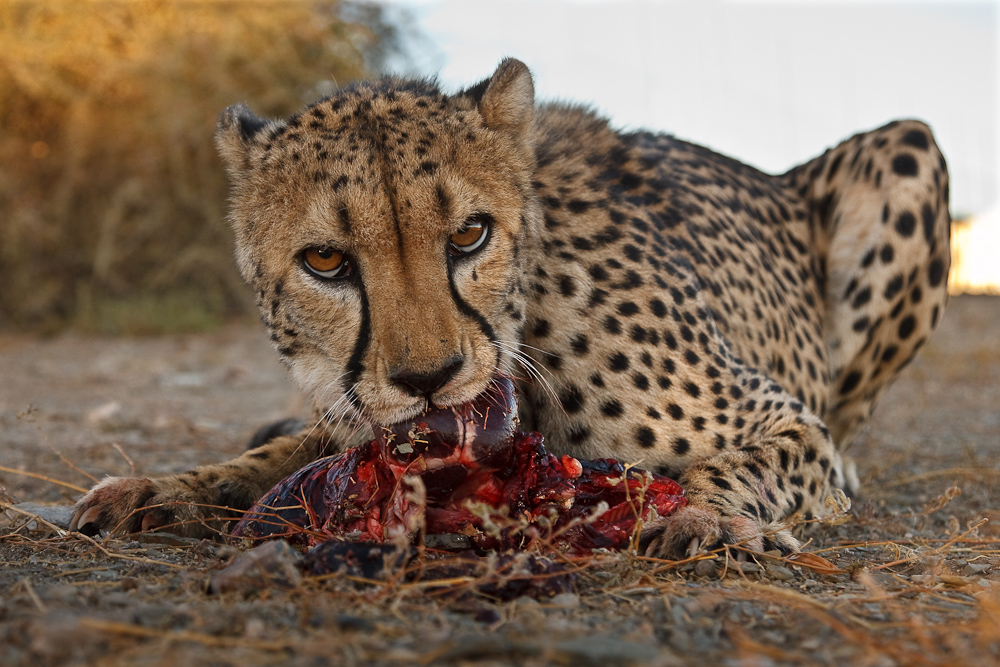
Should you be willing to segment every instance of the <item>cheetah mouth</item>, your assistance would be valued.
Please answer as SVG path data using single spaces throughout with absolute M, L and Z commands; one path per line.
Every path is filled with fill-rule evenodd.
M 509 449 L 509 445 L 519 426 L 517 403 L 514 384 L 510 379 L 497 377 L 491 380 L 486 389 L 470 401 L 445 407 L 428 406 L 418 415 L 389 425 L 373 428 L 374 437 L 384 446 L 390 446 L 394 443 L 403 443 L 417 453 L 426 453 L 432 456 L 436 453 L 453 451 L 457 448 L 468 452 L 472 460 L 483 462 L 495 458 Z
M 402 408 L 391 410 L 389 418 L 380 419 L 374 416 L 363 407 L 357 411 L 354 422 L 370 427 L 377 438 L 379 430 L 394 427 L 398 424 L 419 418 L 435 418 L 439 415 L 445 415 L 457 413 L 464 413 L 470 410 L 485 410 L 490 405 L 510 408 L 516 417 L 517 411 L 516 385 L 511 377 L 501 373 L 496 373 L 488 380 L 484 389 L 470 398 L 438 404 L 429 397 L 424 397 Z M 453 392 L 460 396 L 462 392 Z

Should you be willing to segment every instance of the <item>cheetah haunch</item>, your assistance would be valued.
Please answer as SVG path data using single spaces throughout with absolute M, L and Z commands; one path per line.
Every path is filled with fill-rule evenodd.
M 280 435 L 232 461 L 158 479 L 106 479 L 79 501 L 73 526 L 83 531 L 131 531 L 177 524 L 171 530 L 202 535 L 211 529 L 199 504 L 246 509 L 278 480 L 321 456 L 370 441 L 372 427 L 406 421 L 430 406 L 456 406 L 479 396 L 497 376 L 517 377 L 522 427 L 543 433 L 551 451 L 579 458 L 617 458 L 680 480 L 690 505 L 650 526 L 643 537 L 648 553 L 671 557 L 721 541 L 793 550 L 798 542 L 786 531 L 769 529 L 794 513 L 820 513 L 832 489 L 857 490 L 851 463 L 842 453 L 891 380 L 927 339 L 944 308 L 949 257 L 948 177 L 945 162 L 925 124 L 902 120 L 856 136 L 784 175 L 771 176 L 699 146 L 648 132 L 620 133 L 583 107 L 535 104 L 531 74 L 521 62 L 506 59 L 488 80 L 450 96 L 431 83 L 389 78 L 350 87 L 285 121 L 262 120 L 239 104 L 221 115 L 216 141 L 233 182 L 232 214 L 239 267 L 253 288 L 276 350 L 315 404 L 315 420 L 299 433 Z

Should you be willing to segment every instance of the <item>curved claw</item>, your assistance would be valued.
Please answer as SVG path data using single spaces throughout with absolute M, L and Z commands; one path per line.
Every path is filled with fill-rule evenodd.
M 686 552 L 686 558 L 689 559 L 694 558 L 699 552 L 700 543 L 700 539 L 697 535 L 690 540 Z
M 699 552 L 713 548 L 719 544 L 739 544 L 745 548 L 736 552 L 735 559 L 739 562 L 747 562 L 747 552 L 760 552 L 774 547 L 785 553 L 790 553 L 798 549 L 799 543 L 789 532 L 776 523 L 765 527 L 757 520 L 746 517 L 725 517 L 712 510 L 690 504 L 676 512 L 649 525 L 641 536 L 640 545 L 644 554 L 648 556 L 671 559 L 689 559 L 697 556 Z

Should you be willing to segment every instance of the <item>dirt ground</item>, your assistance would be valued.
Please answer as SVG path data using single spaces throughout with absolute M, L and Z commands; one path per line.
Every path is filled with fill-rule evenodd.
M 209 592 L 207 582 L 242 555 L 234 546 L 154 534 L 97 540 L 63 533 L 12 508 L 22 502 L 63 507 L 103 475 L 157 475 L 225 459 L 239 452 L 258 425 L 306 410 L 258 328 L 237 325 L 212 334 L 142 339 L 101 339 L 68 335 L 46 340 L 0 335 L 0 498 L 6 511 L 0 523 L 0 665 L 86 664 L 109 665 L 571 664 L 844 665 L 858 666 L 1000 664 L 1000 335 L 1000 297 L 955 297 L 940 330 L 885 397 L 871 425 L 852 447 L 864 488 L 844 524 L 810 529 L 809 556 L 793 562 L 765 553 L 741 568 L 723 553 L 697 562 L 675 563 L 609 553 L 564 565 L 560 586 L 488 589 L 480 570 L 446 578 L 403 576 L 398 571 L 374 582 L 356 575 L 301 576 L 286 556 L 267 577 L 234 577 L 223 592 Z

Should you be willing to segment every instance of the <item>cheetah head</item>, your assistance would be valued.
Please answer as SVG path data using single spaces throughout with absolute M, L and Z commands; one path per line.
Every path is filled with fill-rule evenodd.
M 233 185 L 231 216 L 240 271 L 256 293 L 263 320 L 277 350 L 299 384 L 331 419 L 382 426 L 411 418 L 427 408 L 462 404 L 483 393 L 496 376 L 511 373 L 512 354 L 522 336 L 528 240 L 536 235 L 540 215 L 534 190 L 533 85 L 529 70 L 517 60 L 505 60 L 490 79 L 455 95 L 443 95 L 433 84 L 389 78 L 357 85 L 313 105 L 286 121 L 264 120 L 239 104 L 221 113 L 216 140 Z

